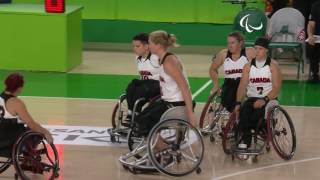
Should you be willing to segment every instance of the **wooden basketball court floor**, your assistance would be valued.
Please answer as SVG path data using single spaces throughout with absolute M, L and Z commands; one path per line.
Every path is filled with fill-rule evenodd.
M 281 179 L 285 180 L 316 179 L 320 179 L 320 173 L 318 169 L 320 165 L 320 133 L 319 129 L 320 125 L 319 116 L 320 108 L 317 103 L 313 106 L 304 106 L 293 104 L 284 106 L 290 115 L 294 123 L 297 135 L 297 148 L 296 153 L 293 159 L 289 161 L 285 161 L 279 158 L 273 150 L 269 153 L 262 154 L 259 158 L 258 163 L 253 163 L 249 160 L 247 161 L 231 160 L 231 157 L 224 154 L 220 142 L 211 143 L 207 137 L 204 137 L 205 147 L 205 154 L 204 159 L 201 165 L 202 173 L 200 174 L 193 173 L 180 179 L 197 179 L 201 180 L 210 179 L 235 179 L 240 180 L 248 179 L 252 180 L 261 179 Z M 59 179 L 74 180 L 102 179 L 119 180 L 125 179 L 132 180 L 152 180 L 173 179 L 160 173 L 134 175 L 128 171 L 124 170 L 118 160 L 120 155 L 128 152 L 127 148 L 116 143 L 112 146 L 100 146 L 57 144 L 60 155 L 61 167 Z M 111 99 L 95 98 L 53 97 L 48 97 L 41 95 L 29 96 L 27 95 L 22 97 L 34 118 L 42 124 L 51 126 L 56 125 L 62 126 L 67 129 L 70 126 L 89 127 L 97 127 L 106 128 L 112 126 L 110 121 L 112 109 L 116 102 L 115 98 Z M 125 52 L 116 52 L 86 51 L 84 54 L 84 63 L 70 73 L 97 74 L 136 74 L 135 67 L 132 54 Z M 179 56 L 182 58 L 189 76 L 196 77 L 207 77 L 210 60 L 211 55 L 197 55 L 183 54 Z M 284 74 L 290 78 L 294 78 L 296 71 L 295 67 L 283 67 Z M 12 166 L 10 169 L 0 175 L 0 179 L 13 179 L 14 175 L 14 170 Z M 198 102 L 196 110 L 197 117 L 199 117 L 204 102 Z M 320 97 L 314 94 L 303 95 L 310 101 L 310 96 Z M 292 91 L 303 91 L 303 89 L 292 89 Z M 319 101 L 319 99 L 313 99 L 313 101 Z

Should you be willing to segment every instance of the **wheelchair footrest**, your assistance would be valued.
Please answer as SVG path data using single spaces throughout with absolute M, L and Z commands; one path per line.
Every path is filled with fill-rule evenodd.
M 262 147 L 251 148 L 245 149 L 233 148 L 231 149 L 232 153 L 233 154 L 237 154 L 252 155 L 256 155 L 263 154 L 263 147 L 265 146 L 260 146 Z
M 145 174 L 151 173 L 155 173 L 159 172 L 155 169 L 147 169 L 136 167 L 126 167 L 128 168 L 124 168 L 130 171 L 131 173 L 136 174 Z
M 125 128 L 115 129 L 109 128 L 111 129 L 107 129 L 107 131 L 109 134 L 110 135 L 116 135 L 127 136 L 128 132 L 129 132 L 130 128 Z

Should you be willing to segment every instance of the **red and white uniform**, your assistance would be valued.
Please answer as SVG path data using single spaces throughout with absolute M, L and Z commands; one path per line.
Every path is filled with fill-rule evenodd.
M 144 58 L 140 56 L 136 58 L 137 65 L 138 71 L 140 75 L 140 79 L 144 80 L 151 79 L 155 80 L 159 80 L 159 70 L 160 65 L 159 64 L 159 60 L 158 56 L 155 55 L 150 53 L 146 58 Z

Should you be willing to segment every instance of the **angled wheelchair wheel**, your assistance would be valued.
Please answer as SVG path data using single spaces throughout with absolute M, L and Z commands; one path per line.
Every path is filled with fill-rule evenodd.
M 197 129 L 191 126 L 189 122 L 183 120 L 177 119 L 171 119 L 167 120 L 161 121 L 153 127 L 149 134 L 147 145 L 149 157 L 152 163 L 158 171 L 171 176 L 183 176 L 191 173 L 194 171 L 201 172 L 200 165 L 202 161 L 204 153 L 204 146 L 201 134 Z
M 296 148 L 296 134 L 293 123 L 289 115 L 283 108 L 279 106 L 274 106 L 269 112 L 267 120 L 269 133 L 271 137 L 272 144 L 275 150 L 280 157 L 285 160 L 290 160 L 294 155 Z
M 58 153 L 55 146 L 52 144 L 48 144 L 48 143 L 42 134 L 33 132 L 27 132 L 21 136 L 18 140 L 14 146 L 12 155 L 13 163 L 15 169 L 17 174 L 21 179 L 26 180 L 30 180 L 38 178 L 43 179 L 48 179 L 52 180 L 60 175 L 58 174 L 59 168 L 59 164 Z
M 217 111 L 219 107 L 219 103 L 217 101 L 217 92 L 214 92 L 216 93 L 210 95 L 205 105 L 202 110 L 199 122 L 199 128 L 202 129 L 208 128 L 209 125 L 213 123 L 212 121 L 218 118 L 215 118 L 216 112 Z
M 223 131 L 222 144 L 223 150 L 227 155 L 231 154 L 231 147 L 236 144 L 237 139 L 236 127 L 237 129 L 236 120 L 236 114 L 233 112 L 230 116 L 230 118 Z
M 127 116 L 128 111 L 128 107 L 125 94 L 124 96 L 123 94 L 122 96 L 120 96 L 119 100 L 115 106 L 112 113 L 111 124 L 112 122 L 112 127 L 113 129 L 117 127 L 118 123 L 120 125 Z
M 4 157 L 0 156 L 0 174 L 8 169 L 12 163 L 11 160 L 10 156 L 8 157 L 2 156 Z

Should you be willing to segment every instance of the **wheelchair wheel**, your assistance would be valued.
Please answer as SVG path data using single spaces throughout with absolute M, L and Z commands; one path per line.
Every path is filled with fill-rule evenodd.
M 210 95 L 205 105 L 202 110 L 199 122 L 199 128 L 202 129 L 208 128 L 209 124 L 215 123 L 210 121 L 217 120 L 219 119 L 217 118 L 215 118 L 216 111 L 217 111 L 219 107 L 219 103 L 217 103 L 217 92 L 214 92 L 216 93 Z
M 269 121 L 268 122 L 269 135 L 271 135 L 272 140 L 272 144 L 275 150 L 280 157 L 285 160 L 290 160 L 294 155 L 296 148 L 296 133 L 291 119 L 287 112 L 281 107 L 279 106 L 275 106 L 275 107 L 271 109 L 268 117 Z
M 13 163 L 15 169 L 17 174 L 21 179 L 26 180 L 36 179 L 38 177 L 43 179 L 43 175 L 47 179 L 52 180 L 60 175 L 58 173 L 59 169 L 59 165 L 58 154 L 56 148 L 53 144 L 48 144 L 46 140 L 42 134 L 33 132 L 27 132 L 19 138 L 14 146 L 12 155 Z
M 136 147 L 144 141 L 144 138 L 136 133 L 134 132 L 136 131 L 130 130 L 127 137 L 128 147 L 130 152 L 134 150 L 135 148 L 136 150 Z M 134 156 L 138 159 L 140 159 L 142 156 L 138 154 L 137 154 Z
M 152 163 L 158 171 L 171 176 L 183 176 L 191 173 L 194 171 L 200 172 L 199 167 L 202 161 L 204 153 L 204 146 L 201 134 L 197 129 L 193 127 L 186 121 L 178 119 L 171 119 L 167 120 L 161 121 L 150 131 L 147 144 L 148 152 L 149 157 Z
M 117 124 L 119 123 L 121 124 L 126 117 L 128 112 L 128 107 L 125 95 L 122 95 L 117 103 L 114 108 L 112 113 L 111 124 L 112 122 L 112 127 L 113 129 L 116 128 Z
M 223 131 L 222 144 L 223 150 L 227 155 L 231 154 L 231 147 L 236 144 L 237 139 L 236 134 L 236 115 L 237 114 L 233 113 L 230 116 L 230 118 Z
M 0 174 L 5 171 L 10 167 L 11 163 L 11 158 L 9 157 L 0 157 Z

